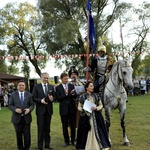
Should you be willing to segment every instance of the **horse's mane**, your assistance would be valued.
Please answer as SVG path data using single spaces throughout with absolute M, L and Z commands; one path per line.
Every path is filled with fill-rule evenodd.
M 105 82 L 108 82 L 110 76 L 116 66 L 120 65 L 120 67 L 122 67 L 131 66 L 129 62 L 126 60 L 119 60 L 115 62 L 110 72 L 107 77 L 107 81 Z
M 129 64 L 131 63 L 126 60 L 119 60 L 115 62 L 111 70 L 113 70 L 113 69 L 116 65 L 120 64 L 121 67 L 128 66 L 132 66 Z
M 129 65 L 131 64 L 126 60 L 119 60 L 114 63 L 115 64 L 120 64 L 121 66 L 124 65 L 126 66 Z

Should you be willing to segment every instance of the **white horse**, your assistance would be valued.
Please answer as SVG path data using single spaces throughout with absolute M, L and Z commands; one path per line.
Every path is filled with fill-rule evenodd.
M 124 145 L 128 145 L 129 147 L 130 143 L 128 139 L 127 138 L 127 134 L 126 136 L 124 117 L 125 119 L 126 108 L 127 94 L 125 88 L 131 89 L 134 87 L 132 81 L 132 76 L 133 70 L 131 66 L 127 61 L 123 60 L 118 60 L 113 66 L 110 73 L 108 78 L 109 78 L 104 90 L 104 99 L 103 99 L 105 111 L 106 121 L 106 125 L 109 133 L 110 121 L 110 114 L 111 110 L 113 110 L 117 108 L 119 109 L 120 115 L 121 125 L 123 133 L 123 137 Z

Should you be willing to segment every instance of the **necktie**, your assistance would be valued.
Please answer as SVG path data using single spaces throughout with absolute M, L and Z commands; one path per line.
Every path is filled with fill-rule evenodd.
M 45 96 L 47 96 L 48 92 L 47 86 L 45 85 L 44 84 L 45 90 Z
M 68 92 L 68 88 L 66 83 L 65 86 L 65 91 Z
M 67 84 L 65 84 L 65 88 L 67 91 Z
M 23 93 L 21 93 L 20 99 L 21 103 L 21 106 L 23 106 L 23 101 L 24 103 L 23 97 Z

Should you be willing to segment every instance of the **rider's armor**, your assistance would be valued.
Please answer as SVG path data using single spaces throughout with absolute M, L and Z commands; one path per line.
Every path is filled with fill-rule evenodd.
M 103 57 L 98 56 L 97 61 L 97 74 L 100 74 L 104 75 L 106 71 L 106 68 L 108 56 L 106 55 L 107 56 Z
M 103 91 L 105 86 L 105 81 L 107 80 L 105 80 L 107 75 L 110 71 L 115 61 L 116 60 L 112 57 L 108 55 L 106 55 L 103 57 L 98 56 L 97 59 L 97 66 L 95 76 L 96 81 L 98 79 L 99 86 L 99 90 L 98 90 L 100 95 L 101 95 Z

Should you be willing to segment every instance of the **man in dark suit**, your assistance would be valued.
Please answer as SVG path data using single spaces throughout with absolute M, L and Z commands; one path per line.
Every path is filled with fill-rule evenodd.
M 36 112 L 37 118 L 38 136 L 38 149 L 41 150 L 43 149 L 43 140 L 45 143 L 45 148 L 48 149 L 53 149 L 50 146 L 50 139 L 51 141 L 50 134 L 50 127 L 51 119 L 53 112 L 53 108 L 52 104 L 54 93 L 54 87 L 52 85 L 48 84 L 49 74 L 47 73 L 42 73 L 41 78 L 41 83 L 36 85 L 33 90 L 33 99 L 36 104 Z
M 75 127 L 76 119 L 76 109 L 75 105 L 74 98 L 78 96 L 76 94 L 75 92 L 74 85 L 70 84 L 68 84 L 68 75 L 66 73 L 62 73 L 60 77 L 62 81 L 62 83 L 58 86 L 56 88 L 56 97 L 57 99 L 60 103 L 60 113 L 63 130 L 64 141 L 66 143 L 63 145 L 64 147 L 69 145 L 69 140 L 68 127 L 68 123 L 70 123 L 71 129 L 71 141 L 72 145 L 74 145 L 75 137 L 75 131 L 76 125 Z
M 16 132 L 17 142 L 17 146 L 19 150 L 29 150 L 31 144 L 31 140 L 30 127 L 32 119 L 31 114 L 31 112 L 34 108 L 34 103 L 32 99 L 32 94 L 26 91 L 25 90 L 25 82 L 22 80 L 21 79 L 18 83 L 17 88 L 17 92 L 16 90 L 13 94 L 12 92 L 9 103 L 9 108 L 12 112 L 12 117 L 11 121 L 13 124 Z M 24 140 L 23 138 L 24 136 Z

